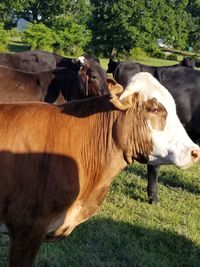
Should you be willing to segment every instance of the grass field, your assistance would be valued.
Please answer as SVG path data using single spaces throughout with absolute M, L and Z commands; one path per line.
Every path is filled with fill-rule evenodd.
M 37 267 L 114 267 L 154 267 L 200 267 L 200 164 L 197 164 L 193 167 L 184 171 L 178 170 L 171 166 L 162 166 L 159 181 L 159 197 L 160 201 L 158 205 L 149 205 L 146 190 L 146 166 L 135 163 L 114 179 L 103 205 L 96 215 L 84 223 L 78 226 L 66 240 L 50 243 L 44 243 L 40 250 L 37 260 Z M 6 262 L 8 249 L 8 238 L 5 236 L 0 236 L 0 267 L 6 266 Z
M 167 60 L 152 58 L 148 58 L 145 60 L 139 62 L 146 65 L 159 66 L 166 66 L 175 64 L 179 63 L 177 61 Z M 109 59 L 103 58 L 105 59 L 100 59 L 100 62 L 104 69 L 107 70 L 108 66 L 108 63 Z

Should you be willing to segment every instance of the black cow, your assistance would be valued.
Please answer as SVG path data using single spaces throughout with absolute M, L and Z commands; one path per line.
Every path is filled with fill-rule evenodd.
M 195 68 L 196 66 L 196 62 L 193 58 L 189 57 L 185 57 L 180 63 L 181 66 L 183 66 L 191 68 Z
M 200 144 L 200 71 L 196 70 L 189 67 L 184 67 L 180 65 L 167 66 L 163 67 L 148 66 L 138 63 L 127 61 L 114 63 L 110 61 L 110 64 L 108 70 L 113 72 L 113 76 L 117 82 L 126 87 L 129 79 L 137 73 L 140 72 L 148 72 L 158 79 L 159 82 L 168 89 L 174 98 L 176 103 L 177 109 L 177 113 L 188 134 L 194 142 Z M 159 166 L 155 167 L 156 166 L 147 165 L 148 179 L 148 187 L 147 189 L 150 203 L 157 202 L 157 183 L 159 168 Z
M 126 86 L 129 78 L 137 73 L 142 71 L 151 73 L 153 76 L 157 78 L 157 69 L 161 68 L 160 67 L 156 66 L 150 66 L 142 64 L 137 62 L 129 61 L 116 61 L 111 58 L 109 59 L 107 73 L 112 73 L 114 78 L 117 79 L 115 80 L 120 79 L 120 82 L 125 86 Z M 195 60 L 189 57 L 185 57 L 179 64 L 176 64 L 168 67 L 173 67 L 182 66 L 190 68 L 195 68 Z
M 74 65 L 71 69 L 65 67 L 47 71 L 39 72 L 27 72 L 17 69 L 15 69 L 0 65 L 0 75 L 1 79 L 0 88 L 0 102 L 8 102 L 31 101 L 43 101 L 51 103 L 60 102 L 60 98 L 57 100 L 61 92 L 65 100 L 69 101 L 75 99 L 80 99 L 97 95 L 103 95 L 109 93 L 106 72 L 98 62 L 85 60 L 84 63 L 78 61 L 73 63 Z
M 65 67 L 70 69 L 71 70 L 77 70 L 76 58 L 69 58 L 61 56 L 57 54 L 44 51 L 35 50 L 35 51 L 29 50 L 31 51 L 26 51 L 15 53 L 0 53 L 0 65 L 2 65 L 16 69 L 17 69 L 29 72 L 37 72 L 53 70 L 57 68 L 58 67 Z M 85 53 L 83 55 L 86 60 L 91 60 L 100 63 L 99 59 L 94 56 Z
M 47 71 L 56 69 L 57 65 L 57 62 L 60 62 L 63 58 L 64 57 L 49 52 L 43 51 L 24 51 L 26 52 L 10 53 L 0 53 L 0 64 L 8 67 L 25 71 L 30 72 L 36 72 Z
M 69 68 L 64 68 L 65 73 L 66 71 L 66 76 L 64 76 L 61 72 L 61 76 L 59 75 L 60 71 L 58 68 L 58 71 L 57 76 L 62 82 L 62 83 L 66 85 L 61 89 L 61 91 L 64 97 L 67 101 L 70 101 L 74 99 L 80 99 L 88 97 L 92 97 L 98 95 L 104 95 L 109 93 L 106 71 L 102 68 L 100 64 L 93 60 L 86 60 L 83 62 L 79 62 L 80 66 L 80 67 L 77 73 L 77 71 L 68 69 Z

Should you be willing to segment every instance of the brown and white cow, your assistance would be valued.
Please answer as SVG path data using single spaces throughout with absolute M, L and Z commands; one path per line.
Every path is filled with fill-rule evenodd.
M 174 164 L 178 167 L 184 168 L 191 165 L 200 158 L 200 149 L 189 138 L 177 117 L 173 99 L 166 89 L 162 86 L 149 74 L 142 73 L 131 80 L 127 90 L 121 94 L 115 94 L 96 97 L 80 101 L 74 101 L 58 106 L 51 105 L 44 103 L 34 103 L 0 104 L 0 231 L 9 234 L 11 243 L 10 262 L 10 267 L 27 267 L 32 266 L 38 250 L 43 240 L 50 238 L 54 239 L 69 235 L 74 228 L 94 214 L 101 205 L 112 179 L 124 168 L 135 160 L 144 163 L 159 164 Z M 147 88 L 151 84 L 151 91 Z

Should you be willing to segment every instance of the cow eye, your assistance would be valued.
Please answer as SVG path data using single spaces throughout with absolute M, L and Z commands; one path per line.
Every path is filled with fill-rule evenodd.
M 159 112 L 159 108 L 151 108 L 150 111 L 151 113 L 156 114 Z

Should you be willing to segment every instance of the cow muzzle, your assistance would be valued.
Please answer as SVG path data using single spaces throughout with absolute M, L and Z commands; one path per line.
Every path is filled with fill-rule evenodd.
M 196 162 L 196 161 L 200 160 L 200 148 L 198 149 L 193 149 L 190 151 L 192 159 Z
M 190 149 L 188 152 L 190 158 L 190 162 L 187 164 L 183 166 L 179 166 L 181 170 L 182 169 L 185 169 L 191 166 L 200 160 L 200 146 L 199 148 L 195 147 L 195 148 Z

